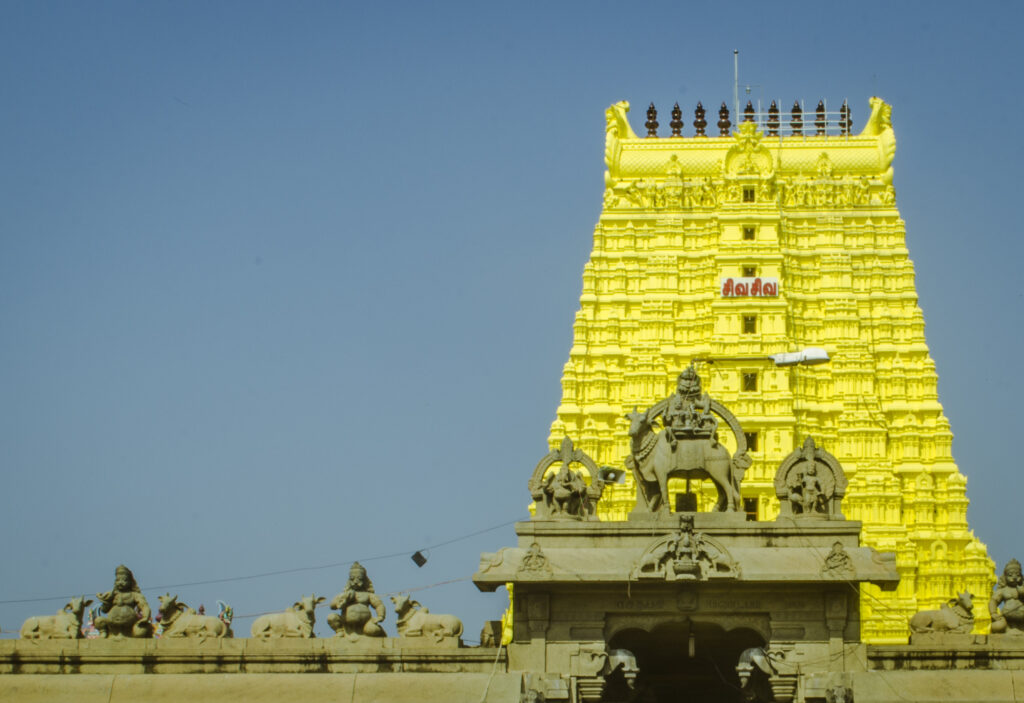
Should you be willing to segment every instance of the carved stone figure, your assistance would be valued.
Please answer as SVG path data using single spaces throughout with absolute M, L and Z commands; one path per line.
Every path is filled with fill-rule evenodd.
M 251 634 L 253 638 L 269 639 L 274 638 L 314 638 L 315 608 L 327 599 L 312 595 L 304 596 L 289 609 L 278 613 L 270 613 L 259 616 L 254 622 L 251 629 Z
M 517 571 L 517 578 L 524 575 L 545 576 L 549 576 L 552 572 L 547 559 L 537 542 L 533 542 L 527 550 Z
M 853 691 L 848 686 L 838 685 L 826 689 L 826 695 L 825 699 L 826 703 L 854 703 Z
M 184 603 L 177 600 L 177 595 L 172 596 L 168 593 L 163 596 L 159 596 L 159 610 L 162 629 L 161 636 L 165 638 L 172 638 L 195 637 L 203 639 L 210 637 L 215 638 L 233 637 L 233 633 L 230 627 L 230 619 L 226 622 L 218 617 L 199 614 Z
M 916 612 L 910 619 L 909 624 L 912 633 L 940 633 L 967 634 L 971 632 L 974 623 L 973 608 L 973 596 L 968 592 L 958 593 L 956 598 L 949 599 L 939 610 L 928 610 Z
M 406 594 L 391 595 L 397 617 L 396 627 L 400 637 L 419 637 L 430 638 L 435 642 L 439 642 L 446 638 L 459 638 L 463 631 L 463 625 L 460 619 L 454 615 L 438 614 L 433 614 L 426 608 Z
M 32 616 L 25 621 L 20 631 L 21 639 L 79 639 L 84 637 L 81 629 L 85 608 L 89 606 L 93 601 L 82 596 L 72 598 L 63 608 L 54 615 Z
M 739 574 L 739 568 L 725 548 L 716 541 L 693 530 L 693 515 L 681 515 L 679 531 L 654 541 L 644 552 L 631 572 L 631 578 L 636 579 L 658 578 L 670 581 L 683 580 L 698 580 L 713 577 L 736 578 Z
M 101 637 L 126 637 L 145 638 L 152 637 L 154 629 L 150 621 L 151 611 L 137 584 L 131 571 L 125 565 L 119 565 L 115 571 L 115 582 L 112 591 L 97 594 L 97 598 L 101 604 L 99 610 L 107 615 L 96 618 L 95 625 Z
M 744 471 L 751 463 L 746 451 L 746 440 L 738 421 L 725 407 L 702 392 L 700 379 L 692 365 L 678 375 L 676 393 L 643 412 L 634 411 L 626 416 L 630 421 L 631 454 L 625 463 L 633 472 L 638 492 L 637 511 L 669 514 L 667 483 L 670 477 L 709 478 L 715 485 L 719 495 L 715 511 L 736 511 L 739 505 L 739 485 Z M 737 450 L 735 458 L 717 439 L 718 421 L 715 414 L 726 421 L 737 442 Z M 660 416 L 665 430 L 655 434 L 654 423 Z
M 604 482 L 598 478 L 599 468 L 593 460 L 581 450 L 575 449 L 571 440 L 565 436 L 559 448 L 546 455 L 535 467 L 528 484 L 531 496 L 537 503 L 536 519 L 596 519 L 596 504 L 603 493 Z M 579 463 L 588 469 L 592 478 L 591 485 L 587 486 L 581 472 L 570 469 L 572 463 Z M 556 462 L 560 462 L 560 470 L 547 473 L 548 469 Z
M 386 617 L 386 610 L 383 602 L 374 592 L 373 584 L 368 577 L 365 569 L 356 561 L 350 568 L 349 578 L 344 591 L 333 598 L 330 603 L 330 608 L 341 611 L 329 615 L 326 622 L 335 632 L 337 636 L 347 636 L 353 638 L 364 636 L 375 637 L 387 636 L 380 624 Z
M 1004 568 L 1003 575 L 999 578 L 989 604 L 989 611 L 992 618 L 991 633 L 996 634 L 1012 634 L 1017 635 L 1024 634 L 1024 577 L 1022 573 L 1021 564 L 1015 559 L 1011 559 Z
M 780 519 L 795 516 L 803 518 L 842 518 L 840 507 L 848 483 L 841 466 L 834 456 L 816 446 L 812 437 L 808 435 L 800 449 L 794 451 L 784 459 L 777 470 L 774 482 L 776 494 L 780 501 Z
M 837 541 L 834 544 L 829 554 L 825 557 L 821 571 L 822 575 L 831 578 L 841 579 L 845 578 L 849 578 L 855 575 L 855 570 L 853 566 L 852 559 L 846 551 L 842 543 Z

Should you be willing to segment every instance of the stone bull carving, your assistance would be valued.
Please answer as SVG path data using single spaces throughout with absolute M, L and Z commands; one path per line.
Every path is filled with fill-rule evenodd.
M 22 639 L 79 639 L 83 637 L 81 629 L 84 611 L 93 601 L 87 600 L 83 597 L 73 597 L 62 609 L 53 615 L 34 616 L 27 619 L 21 628 L 20 635 Z
M 940 632 L 959 634 L 967 634 L 971 632 L 974 623 L 972 594 L 964 592 L 951 599 L 938 610 L 927 610 L 916 613 L 910 618 L 909 625 L 912 632 L 917 633 Z
M 313 630 L 315 622 L 315 607 L 326 600 L 324 596 L 317 598 L 314 593 L 309 596 L 304 596 L 288 610 L 277 613 L 270 613 L 262 615 L 254 621 L 251 631 L 252 637 L 265 639 L 286 637 L 291 638 L 311 638 L 315 636 Z
M 436 643 L 447 637 L 460 637 L 463 631 L 463 625 L 460 619 L 454 615 L 438 614 L 431 613 L 408 595 L 404 594 L 391 596 L 398 618 L 396 626 L 400 637 L 432 637 Z
M 167 638 L 192 637 L 207 638 L 233 637 L 233 633 L 228 622 L 223 621 L 217 617 L 197 614 L 195 610 L 177 600 L 177 595 L 171 597 L 169 593 L 163 596 L 159 596 L 161 623 L 163 627 L 162 637 Z

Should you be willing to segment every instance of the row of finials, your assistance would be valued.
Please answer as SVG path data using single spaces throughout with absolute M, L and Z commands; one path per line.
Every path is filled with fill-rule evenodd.
M 769 108 L 765 124 L 767 136 L 778 136 L 781 124 L 780 111 L 774 99 Z M 791 111 L 789 126 L 793 136 L 802 136 L 804 127 L 803 110 L 799 101 L 795 101 Z M 824 101 L 820 100 L 815 110 L 814 126 L 816 135 L 825 135 L 828 123 Z M 848 135 L 852 126 L 851 111 L 845 99 L 839 112 L 838 127 L 841 135 Z M 694 111 L 695 117 L 693 124 L 697 136 L 706 136 L 705 130 L 707 126 L 705 109 L 699 101 Z M 729 136 L 731 124 L 728 106 L 723 102 L 719 110 L 719 120 L 717 124 L 721 137 Z M 652 102 L 647 110 L 647 120 L 645 124 L 647 131 L 647 137 L 657 137 L 657 129 L 659 125 L 656 108 Z M 672 110 L 672 119 L 669 125 L 672 130 L 672 137 L 682 136 L 683 123 L 681 110 L 677 101 Z M 743 122 L 754 122 L 756 113 L 750 100 L 743 111 Z

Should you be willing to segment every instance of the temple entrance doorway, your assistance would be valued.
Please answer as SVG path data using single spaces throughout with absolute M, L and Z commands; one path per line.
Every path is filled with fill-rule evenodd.
M 744 701 L 735 667 L 741 653 L 748 648 L 764 646 L 765 640 L 754 630 L 743 628 L 726 631 L 716 624 L 693 622 L 676 622 L 657 626 L 649 632 L 641 629 L 627 629 L 616 634 L 607 645 L 609 649 L 627 649 L 635 655 L 639 670 L 634 691 L 625 699 L 651 703 L 683 703 L 688 702 L 739 703 Z M 607 700 L 618 700 L 623 693 L 609 690 Z

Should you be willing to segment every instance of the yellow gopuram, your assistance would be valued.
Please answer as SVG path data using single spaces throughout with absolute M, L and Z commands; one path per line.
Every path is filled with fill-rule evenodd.
M 562 400 L 549 436 L 552 449 L 568 435 L 599 464 L 622 466 L 630 447 L 626 413 L 672 394 L 677 374 L 696 358 L 705 389 L 740 418 L 753 462 L 742 482 L 742 504 L 750 519 L 773 520 L 780 510 L 773 486 L 774 469 L 808 435 L 838 458 L 850 481 L 843 513 L 863 523 L 862 542 L 879 550 L 895 552 L 902 582 L 894 593 L 866 586 L 861 591 L 862 636 L 870 643 L 906 642 L 908 617 L 922 608 L 935 608 L 963 589 L 986 598 L 993 584 L 994 564 L 967 525 L 966 480 L 951 455 L 952 435 L 937 394 L 937 374 L 926 343 L 903 222 L 896 207 L 891 166 L 895 152 L 890 105 L 872 97 L 870 118 L 860 134 L 851 134 L 848 110 L 829 122 L 822 111 L 803 123 L 799 115 L 747 115 L 734 131 L 720 124 L 722 136 L 637 137 L 628 120 L 629 103 L 619 102 L 606 110 L 605 193 L 573 329 L 573 344 L 562 376 Z M 602 519 L 626 520 L 637 499 L 631 475 L 624 485 L 609 486 L 599 508 Z M 776 367 L 766 356 L 808 347 L 825 347 L 832 362 L 814 366 Z M 710 510 L 717 495 L 709 481 L 693 487 L 700 510 Z M 988 631 L 986 608 L 975 607 L 976 631 Z M 670 484 L 672 506 L 686 482 Z M 681 132 L 676 111 L 672 132 Z

